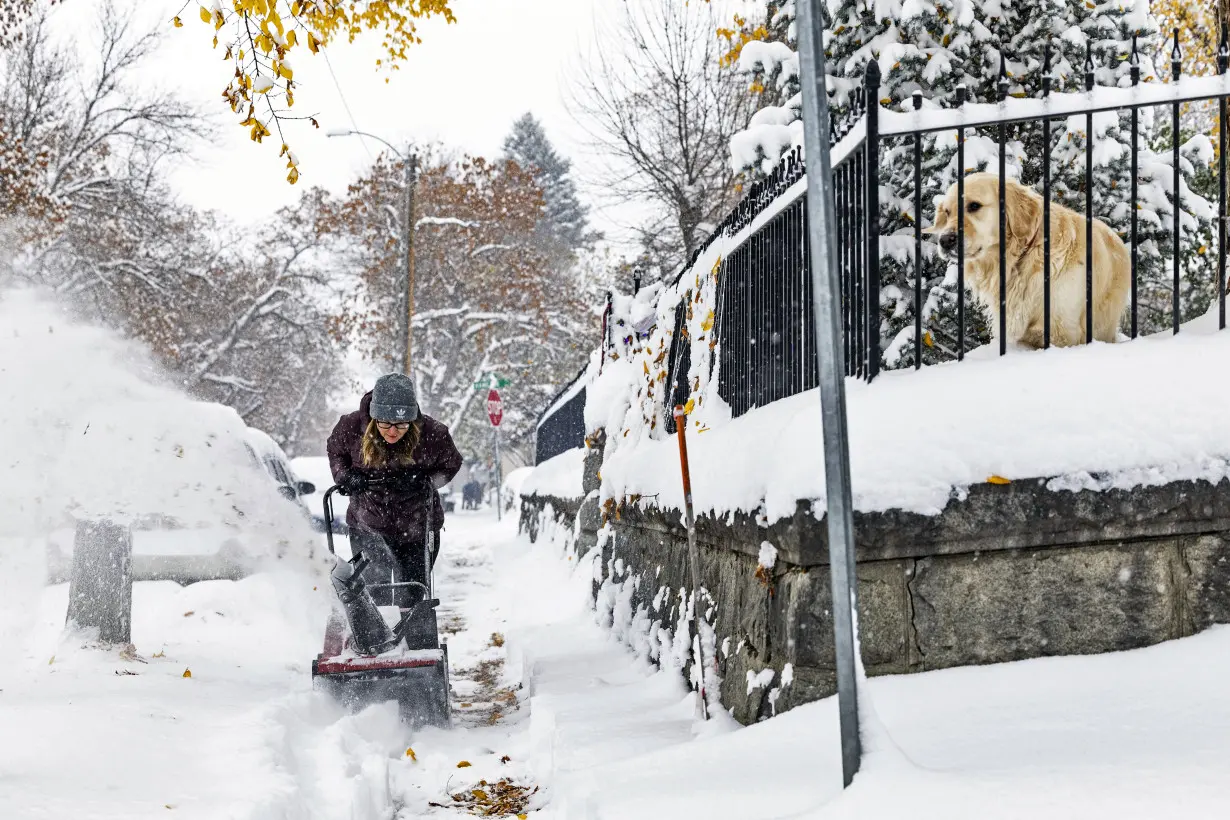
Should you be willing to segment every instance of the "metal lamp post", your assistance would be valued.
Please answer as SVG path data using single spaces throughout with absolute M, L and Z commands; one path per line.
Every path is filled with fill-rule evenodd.
M 404 188 L 405 192 L 401 242 L 404 253 L 404 261 L 402 287 L 402 307 L 399 323 L 400 335 L 404 343 L 399 370 L 407 376 L 411 375 L 412 323 L 415 308 L 414 243 L 414 196 L 417 178 L 417 156 L 411 152 L 404 153 L 382 138 L 366 132 L 355 130 L 338 130 L 327 133 L 329 137 L 358 135 L 369 137 L 385 145 L 402 160 L 405 171 Z

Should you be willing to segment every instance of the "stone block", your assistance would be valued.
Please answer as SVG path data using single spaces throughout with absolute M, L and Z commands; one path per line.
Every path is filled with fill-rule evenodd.
M 1198 632 L 1212 625 L 1230 623 L 1230 539 L 1224 536 L 1202 536 L 1188 541 L 1182 548 L 1188 578 L 1185 592 L 1187 609 L 1193 629 Z
M 600 473 L 602 464 L 606 438 L 605 431 L 599 430 L 588 438 L 586 443 L 587 447 L 583 463 L 582 484 L 582 490 L 585 495 L 600 489 L 601 483 Z
M 1043 656 L 1117 651 L 1150 645 L 1180 634 L 1172 562 L 1175 542 L 1153 542 L 1147 544 L 1001 552 L 919 559 L 910 587 L 917 644 L 923 669 L 1001 662 Z
M 907 671 L 911 641 L 907 591 L 909 561 L 888 561 L 860 564 L 857 569 L 858 584 L 859 637 L 864 664 Z M 835 666 L 830 576 L 827 567 L 812 567 L 805 570 L 793 570 L 784 575 L 777 587 L 777 609 L 772 617 L 773 627 L 781 633 L 773 642 L 782 647 L 785 659 L 796 665 L 830 670 Z
M 602 512 L 597 494 L 590 494 L 581 502 L 577 516 L 580 533 L 595 533 L 602 527 Z

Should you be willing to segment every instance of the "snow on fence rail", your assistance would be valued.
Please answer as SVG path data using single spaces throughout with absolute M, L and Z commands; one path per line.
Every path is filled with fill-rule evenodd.
M 1092 57 L 1086 57 L 1083 91 L 1055 93 L 1047 51 L 1040 100 L 1021 97 L 1002 64 L 996 102 L 970 102 L 959 88 L 957 107 L 944 110 L 915 91 L 910 112 L 881 107 L 879 63 L 872 59 L 848 109 L 829 123 L 836 201 L 846 373 L 870 381 L 881 371 L 957 359 L 994 339 L 1002 356 L 1012 341 L 1038 347 L 1093 340 L 1093 265 L 1101 260 L 1087 245 L 1083 269 L 1068 278 L 1082 282 L 1079 326 L 1065 338 L 1053 337 L 1052 223 L 1061 204 L 1083 215 L 1086 243 L 1097 219 L 1109 225 L 1129 248 L 1131 293 L 1120 329 L 1128 337 L 1165 330 L 1177 333 L 1181 324 L 1215 306 L 1219 329 L 1225 326 L 1226 129 L 1218 129 L 1218 151 L 1203 133 L 1183 139 L 1180 120 L 1182 105 L 1215 105 L 1217 122 L 1226 123 L 1229 50 L 1223 35 L 1216 76 L 1184 77 L 1176 44 L 1168 82 L 1142 82 L 1136 42 L 1123 57 L 1131 66 L 1129 87 L 1095 87 Z M 796 146 L 730 211 L 673 282 L 653 293 L 656 325 L 632 314 L 638 297 L 608 297 L 602 340 L 584 377 L 591 405 L 615 397 L 617 407 L 587 409 L 586 431 L 607 425 L 673 432 L 672 405 L 708 401 L 717 422 L 816 386 L 803 156 Z M 1037 340 L 1007 331 L 1010 265 L 1003 251 L 992 265 L 990 305 L 968 305 L 965 218 L 956 218 L 955 260 L 944 258 L 924 229 L 935 220 L 935 200 L 956 184 L 958 213 L 967 214 L 966 173 L 988 169 L 1002 186 L 1013 179 L 1040 194 L 1043 285 L 1035 296 L 1042 318 Z M 631 397 L 593 383 L 634 356 L 647 356 L 642 367 L 621 377 L 637 384 Z M 1003 197 L 995 196 L 999 232 L 1009 228 Z

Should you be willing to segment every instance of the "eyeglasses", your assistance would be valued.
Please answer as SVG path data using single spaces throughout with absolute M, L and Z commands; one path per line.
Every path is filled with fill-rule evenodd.
M 396 430 L 402 433 L 410 428 L 410 422 L 401 422 L 395 423 L 389 422 L 377 421 L 376 423 L 378 428 L 385 431 L 390 430 Z

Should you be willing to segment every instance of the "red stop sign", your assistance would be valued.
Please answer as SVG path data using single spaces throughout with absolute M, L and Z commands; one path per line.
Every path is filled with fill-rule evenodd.
M 491 424 L 498 427 L 501 422 L 503 413 L 502 406 L 502 400 L 498 392 L 495 388 L 490 388 L 487 398 L 487 411 Z

